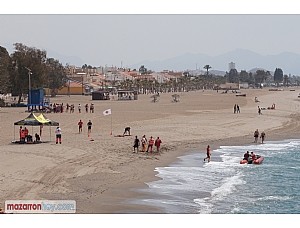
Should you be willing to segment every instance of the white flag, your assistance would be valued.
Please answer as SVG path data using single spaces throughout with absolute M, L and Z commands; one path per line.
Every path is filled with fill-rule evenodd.
M 106 109 L 108 110 L 103 111 L 103 115 L 106 116 L 107 115 L 111 115 L 112 113 L 111 114 L 111 109 Z

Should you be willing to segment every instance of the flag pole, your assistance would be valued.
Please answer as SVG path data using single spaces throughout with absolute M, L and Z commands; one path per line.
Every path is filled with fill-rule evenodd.
M 112 113 L 111 116 L 111 130 L 110 135 L 112 135 Z

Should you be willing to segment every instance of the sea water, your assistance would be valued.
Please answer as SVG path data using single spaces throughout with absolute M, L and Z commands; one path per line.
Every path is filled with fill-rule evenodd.
M 210 163 L 204 162 L 205 153 L 195 151 L 189 155 L 179 157 L 179 161 L 167 167 L 160 167 L 156 168 L 157 174 L 160 180 L 147 183 L 149 188 L 141 190 L 147 193 L 145 198 L 135 203 L 152 206 L 159 207 L 163 213 L 190 213 L 235 214 L 296 214 L 300 213 L 300 140 L 286 140 L 284 141 L 242 146 L 221 146 L 219 149 L 212 151 L 212 158 Z M 259 165 L 251 164 L 238 164 L 246 151 L 251 151 L 264 157 L 263 163 Z

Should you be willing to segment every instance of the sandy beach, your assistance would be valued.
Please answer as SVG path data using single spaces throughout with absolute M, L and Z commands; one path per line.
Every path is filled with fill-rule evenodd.
M 125 199 L 140 197 L 130 189 L 146 186 L 145 182 L 155 180 L 155 167 L 167 166 L 178 157 L 194 149 L 200 150 L 205 157 L 205 149 L 208 143 L 214 150 L 221 145 L 237 145 L 253 143 L 253 132 L 257 129 L 266 133 L 266 141 L 294 138 L 299 138 L 300 120 L 300 104 L 298 96 L 300 89 L 296 88 L 293 92 L 287 87 L 284 91 L 268 91 L 268 89 L 257 89 L 241 90 L 247 97 L 238 96 L 234 93 L 223 94 L 219 91 L 210 91 L 185 92 L 179 93 L 181 102 L 172 102 L 172 93 L 161 94 L 158 102 L 152 103 L 150 95 L 140 95 L 137 101 L 92 101 L 90 96 L 59 96 L 51 99 L 51 103 L 75 104 L 75 113 L 52 113 L 44 114 L 50 119 L 59 122 L 62 130 L 62 144 L 55 144 L 55 127 L 44 126 L 43 130 L 42 139 L 45 143 L 30 145 L 12 144 L 11 140 L 18 139 L 18 126 L 13 127 L 14 122 L 23 119 L 29 115 L 24 108 L 0 108 L 1 131 L 0 146 L 0 208 L 4 208 L 5 200 L 18 200 L 22 199 L 33 200 L 43 199 L 54 200 L 76 200 L 78 213 L 125 213 L 134 210 L 143 213 L 160 213 L 154 208 L 129 205 L 125 203 Z M 133 153 L 133 140 L 136 135 L 141 139 L 144 133 L 148 140 L 150 136 L 162 138 L 162 145 L 160 154 Z M 86 103 L 95 105 L 95 113 L 87 113 L 82 107 L 82 113 L 78 113 L 77 107 L 79 102 L 83 108 Z M 125 126 L 131 126 L 131 136 L 117 137 L 123 134 Z M 87 123 L 90 119 L 93 124 L 91 137 L 87 133 Z M 239 104 L 241 113 L 237 114 L 232 113 L 234 104 Z M 77 122 L 83 120 L 83 133 L 79 135 Z M 34 135 L 40 128 L 29 126 L 29 133 Z M 104 116 L 102 111 L 112 109 L 112 115 Z M 267 110 L 273 103 L 277 104 L 275 110 Z M 263 107 L 262 115 L 258 115 L 258 106 Z M 254 101 L 255 96 L 259 99 L 258 103 Z

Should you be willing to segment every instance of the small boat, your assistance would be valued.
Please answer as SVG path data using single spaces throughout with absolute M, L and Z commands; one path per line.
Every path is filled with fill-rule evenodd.
M 264 158 L 263 156 L 259 156 L 259 157 L 251 163 L 256 164 L 261 164 L 263 162 Z
M 244 159 L 240 161 L 240 164 L 248 164 L 248 161 Z
M 252 160 L 248 161 L 244 159 L 240 161 L 240 164 L 261 164 L 263 162 L 264 158 L 263 156 L 259 156 L 259 155 L 256 157 L 258 158 L 253 161 Z

